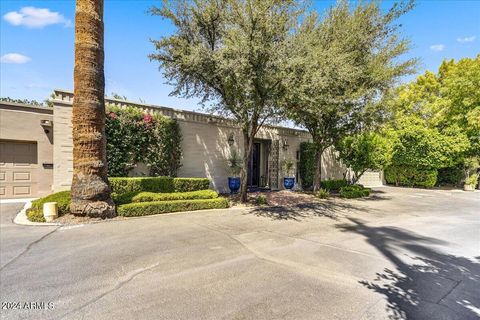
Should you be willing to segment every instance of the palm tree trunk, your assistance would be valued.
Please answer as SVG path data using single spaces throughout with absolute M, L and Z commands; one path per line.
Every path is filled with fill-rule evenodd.
M 76 0 L 75 29 L 75 56 L 74 79 L 74 97 L 72 121 L 73 129 L 73 177 L 71 191 L 72 195 L 71 212 L 76 215 L 105 218 L 115 216 L 115 206 L 111 198 L 111 191 L 107 177 L 104 90 L 104 41 L 103 6 L 103 0 Z

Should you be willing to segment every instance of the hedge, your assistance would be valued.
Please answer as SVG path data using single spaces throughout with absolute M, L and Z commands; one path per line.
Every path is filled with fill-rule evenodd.
M 29 221 L 36 222 L 45 222 L 43 214 L 43 204 L 49 202 L 57 202 L 58 206 L 58 215 L 61 216 L 69 212 L 69 208 L 71 200 L 70 191 L 61 191 L 36 200 L 32 201 L 32 207 L 27 210 L 26 214 Z
M 395 186 L 406 186 L 411 187 L 416 186 L 430 188 L 436 185 L 437 178 L 438 172 L 436 169 L 426 168 L 420 168 L 412 166 L 389 166 L 384 171 L 386 183 L 397 185 Z
M 349 186 L 348 185 L 348 181 L 347 181 L 343 179 L 333 179 L 331 180 L 325 180 L 321 181 L 321 187 L 326 190 L 329 191 L 338 191 L 343 187 Z
M 229 201 L 225 198 L 216 198 L 214 199 L 179 200 L 169 201 L 159 201 L 135 203 L 131 203 L 118 206 L 117 211 L 118 215 L 127 217 L 142 216 L 166 213 L 170 212 L 187 211 L 206 209 L 212 209 L 229 208 Z
M 203 199 L 212 199 L 218 197 L 218 193 L 213 190 L 200 190 L 198 191 L 185 192 L 171 193 L 165 193 L 143 192 L 132 192 L 121 194 L 112 194 L 112 198 L 116 204 L 122 204 L 143 202 L 160 201 L 184 200 Z
M 314 144 L 310 142 L 301 142 L 300 145 L 300 153 L 299 172 L 302 188 L 307 189 L 313 187 L 313 182 L 315 171 L 315 151 Z
M 141 191 L 152 192 L 168 193 L 177 192 L 185 192 L 203 190 L 209 188 L 210 181 L 206 178 L 183 178 L 161 177 L 110 177 L 109 181 L 113 192 L 120 194 L 132 192 L 143 192 Z
M 370 195 L 371 189 L 362 187 L 363 186 L 356 185 L 352 185 L 350 186 L 346 186 L 341 188 L 340 191 L 340 197 L 349 199 L 354 198 L 366 197 Z

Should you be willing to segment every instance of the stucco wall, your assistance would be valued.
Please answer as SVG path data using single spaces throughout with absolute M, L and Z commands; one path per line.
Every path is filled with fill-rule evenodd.
M 41 124 L 41 120 L 53 120 L 53 112 L 51 108 L 45 108 L 22 105 L 13 103 L 0 102 L 0 139 L 3 140 L 19 142 L 35 142 L 37 145 L 37 155 L 36 162 L 30 165 L 33 175 L 33 182 L 37 185 L 31 190 L 36 190 L 32 196 L 43 196 L 52 193 L 53 169 L 51 165 L 53 162 L 53 144 L 54 134 L 51 127 L 45 127 L 49 132 L 45 132 Z
M 168 108 L 144 104 L 132 103 L 124 101 L 107 99 L 107 103 L 123 106 L 132 105 L 140 108 L 147 112 L 158 112 L 166 116 L 177 119 L 180 126 L 183 138 L 182 145 L 183 155 L 182 166 L 177 174 L 181 177 L 208 177 L 212 183 L 212 187 L 221 192 L 228 192 L 227 182 L 228 174 L 225 158 L 229 155 L 231 148 L 236 148 L 241 154 L 243 143 L 241 131 L 237 125 L 231 121 L 217 117 L 199 113 Z M 57 90 L 54 101 L 54 124 L 56 141 L 54 149 L 55 166 L 54 179 L 54 187 L 56 191 L 64 190 L 69 188 L 72 176 L 72 141 L 71 110 L 73 99 L 73 93 Z M 296 164 L 296 154 L 302 141 L 309 141 L 310 135 L 306 132 L 287 128 L 275 127 L 263 127 L 255 138 L 279 142 L 279 162 L 286 158 L 291 158 Z M 341 178 L 345 168 L 336 161 L 332 152 L 326 151 L 323 156 L 322 175 L 324 179 L 331 178 Z M 278 175 L 278 187 L 283 188 L 282 179 L 284 175 L 280 168 Z M 234 136 L 234 145 L 229 147 L 228 138 L 232 132 Z M 133 172 L 137 175 L 145 175 L 144 169 L 139 168 Z M 285 141 L 287 142 L 289 148 L 284 148 Z

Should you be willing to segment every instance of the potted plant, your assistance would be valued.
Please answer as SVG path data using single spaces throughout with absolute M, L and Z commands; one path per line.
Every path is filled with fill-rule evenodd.
M 465 160 L 464 165 L 464 175 L 465 173 L 464 190 L 467 191 L 474 191 L 478 181 L 479 176 L 477 172 L 477 171 L 479 167 L 479 162 L 477 158 L 476 157 L 472 157 Z
M 241 171 L 242 167 L 242 159 L 238 153 L 235 149 L 232 149 L 230 155 L 227 159 L 227 166 L 231 174 L 231 175 L 228 179 L 228 184 L 231 194 L 237 193 L 240 187 L 240 179 L 239 175 Z
M 295 182 L 295 178 L 293 177 L 292 176 L 292 171 L 294 164 L 294 163 L 291 159 L 287 158 L 282 161 L 282 166 L 285 174 L 284 181 L 284 185 L 285 189 L 290 190 L 294 187 Z

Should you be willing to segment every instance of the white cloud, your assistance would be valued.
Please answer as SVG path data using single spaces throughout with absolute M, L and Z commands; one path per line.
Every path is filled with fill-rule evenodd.
M 3 55 L 0 59 L 1 63 L 2 63 L 23 64 L 28 62 L 32 59 L 29 57 L 21 54 L 15 53 L 10 53 Z
M 445 45 L 441 44 L 434 44 L 436 45 L 432 45 L 431 44 L 430 49 L 436 52 L 439 52 L 444 50 L 445 49 Z
M 476 38 L 476 36 L 468 36 L 470 37 L 458 38 L 457 37 L 457 42 L 462 43 L 468 43 L 473 42 Z
M 44 8 L 26 7 L 22 7 L 19 12 L 15 11 L 7 12 L 3 17 L 6 21 L 15 26 L 19 26 L 23 25 L 32 28 L 41 28 L 48 25 L 57 24 L 63 24 L 66 26 L 71 26 L 71 21 L 67 19 L 61 14 L 58 12 L 53 12 L 48 9 Z

